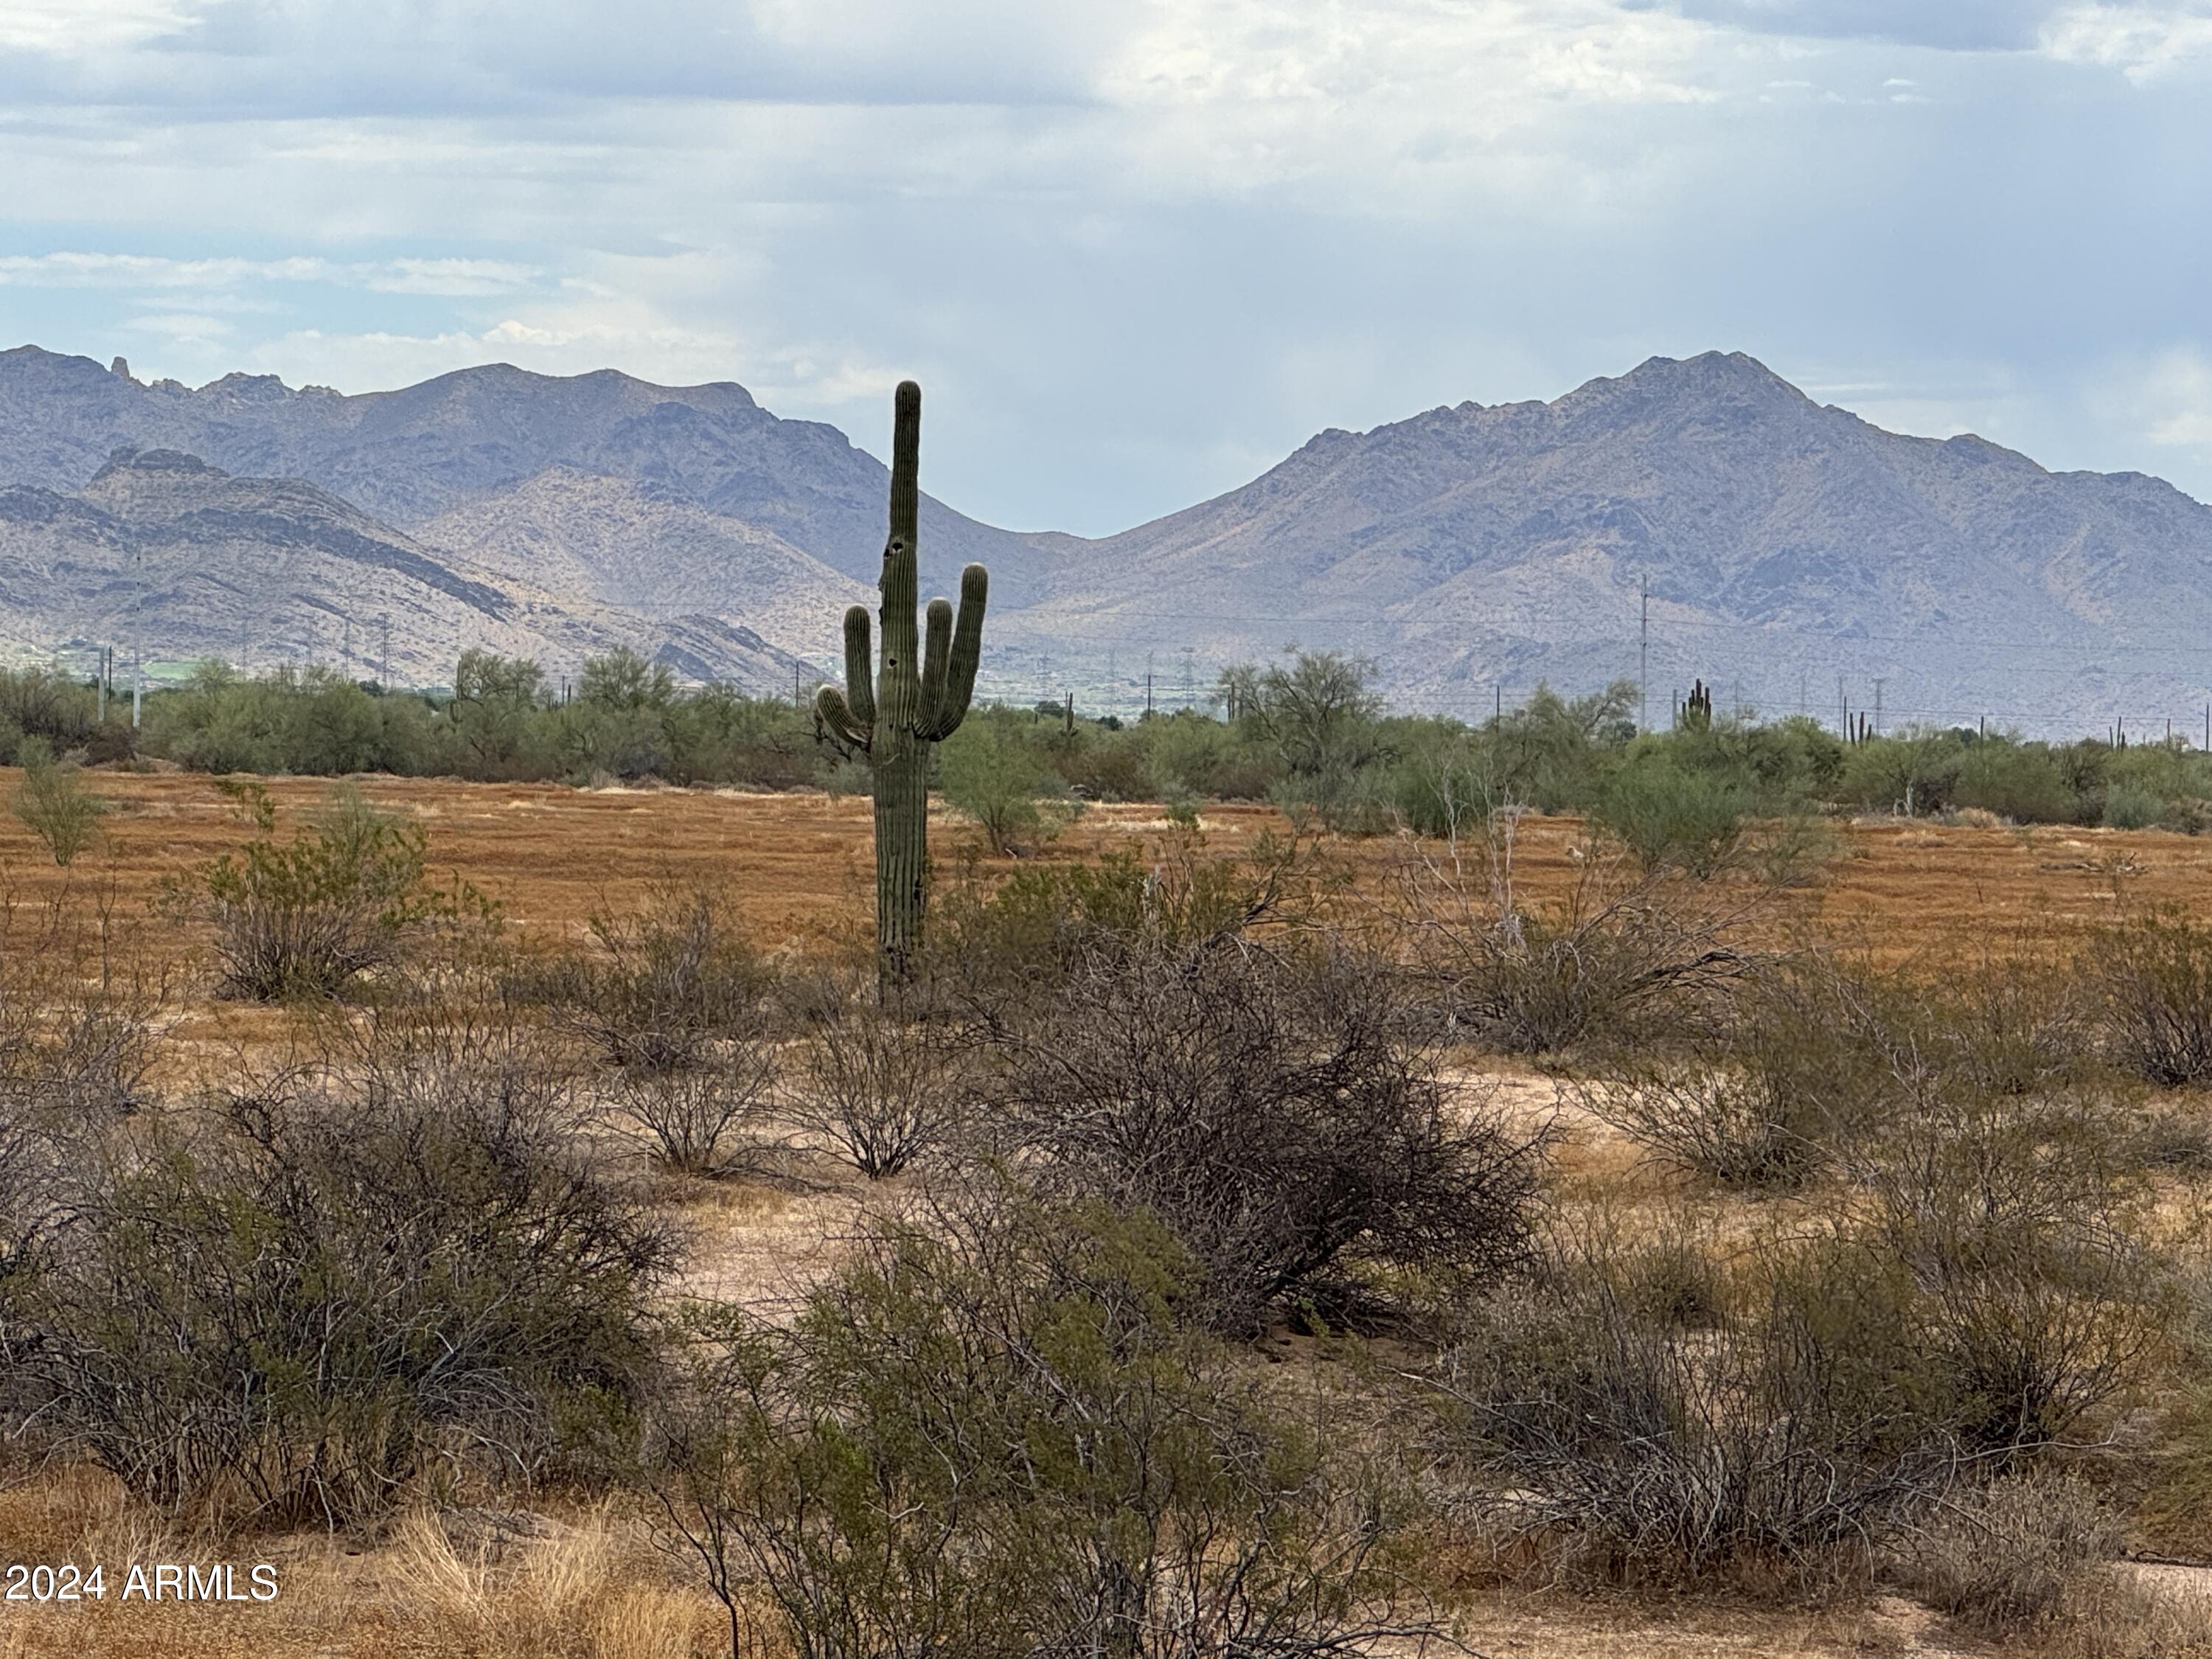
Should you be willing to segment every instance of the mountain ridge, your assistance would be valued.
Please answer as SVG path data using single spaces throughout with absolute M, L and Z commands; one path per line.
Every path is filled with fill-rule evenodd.
M 981 557 L 994 571 L 983 691 L 1024 702 L 1079 689 L 1092 707 L 1139 704 L 1146 657 L 1187 651 L 1192 681 L 1294 640 L 1375 655 L 1386 691 L 1402 706 L 1472 708 L 1548 680 L 1577 692 L 1638 672 L 1648 584 L 1654 706 L 1692 677 L 1740 685 L 1766 712 L 1808 698 L 1816 676 L 1863 704 L 1882 680 L 1893 708 L 1946 719 L 2014 712 L 2080 725 L 2205 700 L 2208 676 L 2172 644 L 2212 629 L 2212 510 L 2148 472 L 2057 471 L 1975 433 L 1938 439 L 1893 433 L 1807 393 L 1742 352 L 1648 360 L 1544 400 L 1443 404 L 1362 431 L 1328 428 L 1240 487 L 1103 538 L 1002 531 L 926 501 L 921 538 L 926 587 L 948 592 L 958 562 Z M 611 370 L 562 378 L 486 365 L 392 392 L 351 395 L 234 374 L 193 391 L 25 347 L 0 355 L 0 478 L 91 488 L 99 439 L 189 453 L 234 472 L 232 457 L 259 458 L 391 527 L 374 556 L 404 544 L 456 577 L 506 591 L 542 577 L 562 592 L 542 602 L 689 613 L 823 663 L 836 653 L 836 611 L 872 590 L 883 535 L 884 469 L 830 426 L 777 418 L 733 381 L 665 388 Z

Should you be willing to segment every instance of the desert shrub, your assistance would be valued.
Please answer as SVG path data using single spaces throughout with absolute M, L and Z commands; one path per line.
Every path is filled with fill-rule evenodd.
M 263 1000 L 342 995 L 364 973 L 399 962 L 427 934 L 442 925 L 495 921 L 497 908 L 465 882 L 441 890 L 431 886 L 427 873 L 427 836 L 419 826 L 375 809 L 350 790 L 334 789 L 329 803 L 307 831 L 283 843 L 264 835 L 199 868 L 189 881 L 173 882 L 165 890 L 165 903 L 175 915 L 204 911 L 211 920 L 224 988 L 232 994 Z M 264 796 L 258 821 L 265 830 L 274 821 Z
M 1447 1437 L 1472 1482 L 1466 1500 L 1483 1522 L 1544 1545 L 1567 1566 L 1608 1578 L 1640 1575 L 1663 1581 L 1722 1571 L 1799 1572 L 1827 1569 L 1948 1486 L 1957 1455 L 1929 1398 L 1901 1307 L 1911 1297 L 1905 1276 L 1858 1260 L 1803 1259 L 1792 1266 L 1818 1285 L 1811 1297 L 1780 1283 L 1737 1285 L 1717 1315 L 1690 1328 L 1636 1291 L 1636 1255 L 1581 1240 L 1558 1247 L 1533 1280 L 1500 1289 L 1472 1311 L 1464 1341 L 1446 1355 L 1440 1374 Z
M 76 765 L 57 761 L 42 739 L 28 738 L 19 748 L 19 762 L 25 773 L 24 781 L 10 798 L 11 811 L 46 847 L 57 865 L 67 866 L 97 838 L 100 819 L 110 810 L 108 803 L 88 789 Z
M 1540 906 L 1522 905 L 1512 890 L 1509 819 L 1502 832 L 1493 824 L 1487 878 L 1462 864 L 1457 851 L 1446 861 L 1415 857 L 1400 869 L 1395 918 L 1405 952 L 1409 1000 L 1451 1036 L 1481 1040 L 1511 1053 L 1551 1054 L 1589 1042 L 1628 1047 L 1662 1021 L 1675 1034 L 1686 1034 L 1707 1019 L 1719 992 L 1744 969 L 1747 958 L 1731 944 L 1737 914 L 1717 906 L 1703 892 L 1682 892 L 1655 880 L 1619 882 L 1601 866 L 1589 865 L 1565 898 Z
M 644 1140 L 656 1159 L 666 1168 L 683 1173 L 710 1176 L 723 1175 L 743 1164 L 754 1147 L 741 1152 L 737 1142 L 769 1121 L 773 1110 L 770 1092 L 781 1070 L 773 1049 L 761 1042 L 734 1045 L 706 1065 L 672 1070 L 627 1069 L 617 1072 L 610 1086 L 610 1103 L 616 1113 Z
M 838 997 L 810 1031 L 800 1055 L 787 1116 L 794 1126 L 825 1139 L 871 1180 L 894 1176 L 946 1140 L 963 1119 L 972 1092 L 968 1055 L 943 1027 L 875 1007 L 857 995 Z
M 2000 959 L 1954 966 L 1942 981 L 1922 984 L 1881 974 L 1817 951 L 1763 963 L 1739 984 L 1727 1008 L 1709 1030 L 1674 1045 L 1675 1053 L 1638 1054 L 1579 1087 L 1582 1103 L 1603 1121 L 1685 1167 L 1731 1185 L 1767 1189 L 1796 1187 L 1825 1171 L 1838 1156 L 1881 1140 L 1898 1121 L 1947 1097 L 2026 1096 L 2090 1079 L 2094 1040 L 2066 962 Z
M 2038 1474 L 2000 1480 L 1949 1498 L 1909 1534 L 1897 1552 L 1897 1576 L 1923 1603 L 1993 1634 L 2057 1623 L 2089 1599 L 2094 1582 L 2109 1572 L 2123 1547 L 2123 1529 L 2108 1506 L 2077 1476 Z
M 659 883 L 638 908 L 621 914 L 601 911 L 589 920 L 593 951 L 522 965 L 508 975 L 510 994 L 548 1007 L 556 1024 L 588 1041 L 611 1066 L 664 1072 L 705 1064 L 725 1042 L 757 1040 L 769 1016 L 769 970 L 755 948 L 737 931 L 726 901 L 711 889 Z
M 164 978 L 138 952 L 136 925 L 116 918 L 102 894 L 89 917 L 61 899 L 33 908 L 0 894 L 0 1111 L 51 1129 L 97 1126 L 147 1104 L 156 1055 L 155 1020 L 167 992 Z
M 1825 1164 L 1826 1126 L 1813 1101 L 1792 1090 L 1788 1074 L 1717 1056 L 1645 1065 L 1632 1075 L 1584 1083 L 1576 1091 L 1583 1104 L 1598 1119 L 1636 1141 L 1716 1182 L 1754 1189 L 1798 1186 Z
M 1681 1317 L 1672 1297 L 1650 1294 L 1644 1250 L 1604 1237 L 1566 1237 L 1540 1255 L 1538 1272 L 1482 1302 L 1445 1374 L 1482 1505 L 1614 1573 L 1649 1565 L 1690 1575 L 1735 1562 L 1800 1566 L 1832 1547 L 1890 1538 L 1960 1480 L 2031 1468 L 2053 1448 L 2099 1443 L 2154 1376 L 2178 1310 L 2171 1270 L 2143 1242 L 2143 1194 L 2117 1164 L 2118 1141 L 2090 1100 L 1947 1096 L 1936 1091 L 1837 1155 L 1861 1195 L 1793 1237 L 1764 1237 Z M 1669 1260 L 1660 1282 L 1697 1282 Z
M 1196 1265 L 1206 1318 L 1218 1330 L 1243 1332 L 1278 1303 L 1329 1297 L 1358 1265 L 1491 1271 L 1514 1259 L 1525 1243 L 1547 1131 L 1516 1132 L 1484 1101 L 1444 1079 L 1432 1054 L 1396 1042 L 1390 982 L 1383 974 L 1341 957 L 1302 964 L 1224 945 L 1097 959 L 1071 980 L 1063 1001 L 1000 1034 L 1006 1072 L 1001 1120 L 1046 1191 L 1090 1198 L 1158 1216 Z
M 1042 754 L 1010 720 L 986 714 L 965 722 L 937 751 L 938 781 L 946 802 L 982 830 L 993 850 L 1004 855 L 1058 834 L 1073 816 L 1072 804 L 1064 799 L 1064 785 Z
M 1968 748 L 1960 763 L 1952 799 L 1960 807 L 1983 810 L 2019 823 L 2066 823 L 2074 817 L 2076 799 L 2056 761 L 2045 749 L 1999 740 L 1978 742 Z
M 2164 799 L 2142 788 L 2116 783 L 2106 790 L 2101 822 L 2108 828 L 2126 830 L 2147 830 L 2158 823 L 2167 809 Z
M 0 732 L 43 740 L 51 753 L 64 751 L 80 744 L 96 722 L 96 697 L 91 688 L 46 667 L 0 669 Z M 19 763 L 15 753 L 6 755 L 7 763 Z
M 992 1009 L 1063 996 L 1066 979 L 1097 957 L 1217 942 L 1293 922 L 1310 913 L 1314 895 L 1335 878 L 1307 844 L 1262 837 L 1243 858 L 1212 854 L 1197 830 L 1178 830 L 1142 848 L 1108 849 L 1096 863 L 1036 864 L 988 885 L 970 872 L 933 889 L 930 958 L 924 971 L 971 1006 Z
M 2130 1127 L 2086 1091 L 2031 1099 L 1931 1091 L 1845 1160 L 1869 1200 L 1860 1227 L 1867 1249 L 1905 1266 L 1915 1286 L 1921 1349 L 1945 1380 L 1950 1431 L 1970 1451 L 2005 1457 L 2076 1437 L 2144 1386 L 2177 1314 L 2174 1274 L 2143 1240 L 2146 1193 L 2130 1170 Z
M 1394 1615 L 1373 1559 L 1394 1517 L 1383 1494 L 1322 1459 L 1316 1435 L 1294 1431 L 1266 1410 L 1258 1391 L 1177 1317 L 1187 1264 L 1157 1226 L 1089 1208 L 1059 1210 L 1017 1200 L 975 1225 L 878 1229 L 787 1328 L 728 1312 L 702 1326 L 693 1408 L 666 1420 L 654 1486 L 673 1536 L 695 1553 L 731 1612 L 732 1645 L 778 1637 L 795 1653 L 866 1659 L 955 1653 L 974 1659 L 1103 1652 L 1151 1659 L 1208 1654 L 1330 1655 L 1361 1651 L 1389 1632 L 1419 1634 L 1425 1622 Z
M 2086 957 L 2101 976 L 2115 1060 L 2149 1081 L 2162 1085 L 2194 1084 L 2212 1076 L 2212 931 L 2175 910 L 2156 909 L 2127 917 L 2095 939 Z
M 1605 781 L 1591 807 L 1591 818 L 1623 843 L 1647 872 L 1674 867 L 1699 877 L 1710 877 L 1731 863 L 1741 848 L 1746 819 L 1754 805 L 1749 788 L 1729 776 L 1683 767 L 1662 751 L 1654 750 L 1637 756 Z
M 289 1076 L 218 1103 L 200 1121 L 161 1117 L 127 1143 L 112 1139 L 46 1197 L 35 1266 L 9 1285 L 9 1312 L 43 1419 L 140 1495 L 173 1510 L 223 1509 L 335 1524 L 382 1510 L 429 1468 L 514 1479 L 543 1472 L 562 1443 L 562 1417 L 599 1398 L 635 1398 L 653 1365 L 647 1302 L 672 1254 L 662 1224 L 579 1158 L 542 1052 L 508 1043 L 497 1067 L 471 1070 L 448 1063 L 455 1049 L 433 1032 L 401 1053 L 316 1087 Z

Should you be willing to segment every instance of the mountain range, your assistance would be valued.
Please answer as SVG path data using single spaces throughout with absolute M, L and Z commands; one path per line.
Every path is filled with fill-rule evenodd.
M 2212 509 L 2145 474 L 2057 473 L 1978 437 L 1905 437 L 1813 400 L 1747 356 L 1711 353 L 1593 381 L 1553 401 L 1439 408 L 1365 433 L 1326 430 L 1261 477 L 1214 499 L 1103 539 L 997 530 L 926 498 L 921 535 L 925 586 L 943 592 L 970 558 L 993 569 L 984 692 L 1024 701 L 1074 690 L 1082 707 L 1133 707 L 1181 702 L 1230 660 L 1270 654 L 1291 641 L 1372 655 L 1394 702 L 1478 714 L 1543 681 L 1572 693 L 1646 675 L 1655 721 L 1694 675 L 1762 713 L 1882 708 L 1884 720 L 1992 720 L 2054 732 L 2180 719 L 2193 733 L 2212 666 Z M 21 653 L 124 638 L 161 657 L 338 660 L 377 672 L 388 617 L 394 678 L 434 684 L 470 643 L 538 655 L 556 675 L 617 642 L 660 656 L 687 675 L 784 690 L 831 661 L 842 606 L 871 599 L 883 533 L 885 470 L 829 425 L 777 418 L 732 383 L 663 388 L 611 371 L 560 380 L 489 365 L 390 392 L 355 395 L 234 374 L 196 390 L 26 346 L 0 354 L 0 632 Z

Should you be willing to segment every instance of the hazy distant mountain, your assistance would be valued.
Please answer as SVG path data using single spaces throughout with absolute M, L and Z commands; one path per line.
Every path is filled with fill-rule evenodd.
M 1669 690 L 1698 674 L 1765 711 L 1833 712 L 1839 672 L 1855 708 L 1869 707 L 1882 677 L 1887 714 L 2102 725 L 2118 713 L 2143 722 L 2169 714 L 2194 732 L 2212 661 L 2212 510 L 2148 476 L 2052 472 L 1981 439 L 1900 437 L 1811 399 L 1750 358 L 1715 353 L 1685 362 L 1655 359 L 1622 378 L 1595 380 L 1553 402 L 1443 408 L 1363 434 L 1326 431 L 1250 485 L 1083 549 L 1046 600 L 1001 622 L 1001 647 L 1115 641 L 1125 691 L 1133 656 L 1195 644 L 1202 661 L 1276 650 L 1287 640 L 1364 649 L 1381 659 L 1391 691 L 1408 704 L 1486 712 L 1496 681 L 1521 696 L 1540 677 L 1577 691 L 1638 674 L 1639 588 L 1650 581 L 1654 718 L 1664 720 Z
M 830 654 L 839 619 L 849 604 L 874 602 L 876 592 L 764 530 L 692 504 L 660 484 L 590 475 L 562 466 L 418 526 L 416 533 L 424 543 L 458 552 L 500 575 L 565 595 L 586 597 L 651 616 L 687 611 L 738 617 L 775 645 L 805 654 Z
M 829 425 L 781 419 L 761 410 L 744 387 L 727 382 L 680 388 L 657 386 L 611 370 L 562 379 L 497 364 L 464 370 L 397 391 L 348 396 L 322 387 L 289 388 L 276 377 L 233 374 L 195 390 L 167 380 L 147 385 L 86 359 L 25 346 L 0 353 L 0 483 L 28 483 L 65 492 L 80 487 L 118 446 L 179 449 L 239 475 L 301 478 L 410 533 L 428 519 L 484 500 L 556 467 L 653 484 L 668 501 L 690 503 L 767 532 L 870 585 L 878 576 L 885 529 L 887 471 Z M 966 560 L 986 559 L 1004 598 L 1017 600 L 1034 585 L 1042 563 L 1024 538 L 980 525 L 926 499 L 921 526 L 926 579 L 948 587 Z
M 960 562 L 981 557 L 994 571 L 982 691 L 1023 702 L 1075 689 L 1089 708 L 1137 702 L 1148 656 L 1167 704 L 1233 659 L 1273 653 L 1289 641 L 1370 653 L 1400 703 L 1480 714 L 1545 679 L 1576 693 L 1638 674 L 1640 590 L 1649 582 L 1653 716 L 1695 675 L 1717 683 L 1723 700 L 1833 715 L 1839 674 L 1855 708 L 1883 696 L 1886 715 L 2095 730 L 2124 714 L 2138 732 L 2168 716 L 2197 731 L 2212 658 L 2212 510 L 2145 475 L 2055 474 L 1978 438 L 1905 438 L 1811 400 L 1747 356 L 1711 354 L 1594 381 L 1553 402 L 1442 408 L 1365 433 L 1325 431 L 1259 479 L 1213 500 L 1105 539 L 1003 532 L 927 502 L 921 538 L 926 591 L 947 592 Z M 295 639 L 314 617 L 418 614 L 423 678 L 443 678 L 455 641 L 635 636 L 646 612 L 675 660 L 732 660 L 760 684 L 788 685 L 788 649 L 830 663 L 842 608 L 873 588 L 884 532 L 885 471 L 829 426 L 777 419 L 735 384 L 661 388 L 611 372 L 558 380 L 493 365 L 391 392 L 350 397 L 236 374 L 194 391 L 27 347 L 0 354 L 0 480 L 39 487 L 9 493 L 0 552 L 56 561 L 51 604 L 9 566 L 0 571 L 0 635 L 46 645 L 143 604 L 118 574 L 121 544 L 171 549 L 170 605 L 209 650 L 240 636 Z M 114 506 L 115 477 L 86 487 L 117 444 L 179 450 L 256 478 L 280 530 L 224 531 L 237 507 Z M 339 599 L 272 598 L 260 573 L 289 571 L 301 546 L 351 585 Z
M 794 659 L 756 635 L 707 615 L 642 618 L 587 595 L 562 594 L 428 548 L 325 492 L 297 480 L 237 477 L 179 451 L 119 451 L 74 495 L 25 484 L 0 489 L 0 635 L 45 647 L 118 646 L 120 663 L 135 649 L 169 660 L 216 657 L 255 666 L 318 661 L 362 678 L 380 673 L 388 619 L 392 676 L 402 684 L 448 681 L 459 653 L 472 645 L 538 658 L 554 673 L 572 672 L 585 656 L 627 645 L 694 677 L 717 677 L 764 691 L 789 693 Z

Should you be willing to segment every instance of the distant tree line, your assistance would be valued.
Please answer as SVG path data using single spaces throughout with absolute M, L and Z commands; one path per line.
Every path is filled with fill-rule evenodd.
M 1215 687 L 1214 712 L 1187 709 L 1125 721 L 1052 703 L 980 708 L 938 754 L 937 784 L 1004 846 L 1045 836 L 1080 800 L 1158 800 L 1184 814 L 1203 800 L 1266 801 L 1345 832 L 1376 831 L 1402 823 L 1433 834 L 1506 807 L 1590 814 L 1630 838 L 1720 836 L 1741 819 L 1824 810 L 1938 815 L 1974 810 L 2013 821 L 2202 831 L 2212 825 L 2212 758 L 2184 743 L 2031 742 L 2009 733 L 1915 726 L 1851 744 L 1804 716 L 1764 723 L 1699 711 L 1672 730 L 1638 734 L 1632 683 L 1573 699 L 1541 686 L 1525 705 L 1482 722 L 1386 712 L 1370 661 L 1335 652 L 1291 652 L 1279 662 L 1231 667 Z M 138 729 L 112 703 L 104 721 L 94 686 L 40 667 L 0 671 L 0 764 L 46 756 L 89 765 L 157 758 L 212 774 L 433 775 L 489 781 L 661 781 L 675 785 L 866 793 L 867 773 L 820 738 L 811 710 L 722 685 L 682 686 L 667 668 L 626 650 L 591 659 L 564 693 L 533 662 L 473 649 L 460 656 L 451 691 L 391 691 L 319 668 L 246 677 L 217 662 L 201 665 L 183 685 L 149 692 Z

